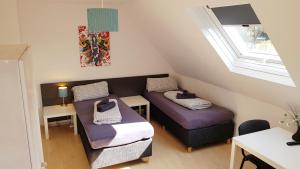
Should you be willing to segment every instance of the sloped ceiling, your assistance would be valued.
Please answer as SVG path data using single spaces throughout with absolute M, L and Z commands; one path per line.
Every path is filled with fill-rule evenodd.
M 299 53 L 300 47 L 299 43 L 300 35 L 300 10 L 298 10 L 300 3 L 298 0 L 280 0 L 276 1 L 272 0 L 229 0 L 227 1 L 221 0 L 132 0 L 127 5 L 128 9 L 131 13 L 132 18 L 136 23 L 144 32 L 155 46 L 166 58 L 176 72 L 191 77 L 219 86 L 223 88 L 259 99 L 284 108 L 289 104 L 300 106 L 300 58 Z M 212 6 L 242 4 L 244 3 L 251 3 L 256 13 L 260 19 L 266 31 L 270 36 L 275 46 L 297 86 L 296 88 L 281 85 L 266 81 L 231 73 L 205 38 L 186 10 L 194 7 L 207 5 Z

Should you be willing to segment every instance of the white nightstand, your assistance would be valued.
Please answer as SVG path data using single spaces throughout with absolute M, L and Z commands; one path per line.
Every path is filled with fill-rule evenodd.
M 146 106 L 146 115 L 147 121 L 151 122 L 150 121 L 150 104 L 148 100 L 147 100 L 143 97 L 139 95 L 137 96 L 121 97 L 120 99 L 124 102 L 130 107 L 139 107 L 139 111 L 141 114 L 141 106 Z
M 65 116 L 71 116 L 73 120 L 74 126 L 74 133 L 76 136 L 77 132 L 77 123 L 76 112 L 74 108 L 73 104 L 69 104 L 66 106 L 57 105 L 53 106 L 48 106 L 43 108 L 43 116 L 44 120 L 45 132 L 46 139 L 49 139 L 48 122 L 48 118 L 62 117 Z

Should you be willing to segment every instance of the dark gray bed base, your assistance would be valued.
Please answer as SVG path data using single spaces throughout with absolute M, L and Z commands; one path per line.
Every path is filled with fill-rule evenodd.
M 83 146 L 85 150 L 85 152 L 87 156 L 89 163 L 92 164 L 95 158 L 97 158 L 102 151 L 107 148 L 99 149 L 96 150 L 91 148 L 85 132 L 82 124 L 77 115 L 77 122 L 78 132 L 80 136 Z M 152 156 L 152 143 L 151 143 L 140 157 L 139 159 Z
M 150 110 L 151 108 L 151 117 L 152 117 L 165 127 L 173 134 L 182 142 L 188 147 L 196 147 L 201 146 L 207 144 L 220 142 L 225 141 L 232 138 L 233 137 L 234 127 L 234 123 L 231 119 L 231 121 L 227 121 L 223 123 L 208 127 L 189 130 L 185 129 L 169 117 L 153 104 L 151 102 Z

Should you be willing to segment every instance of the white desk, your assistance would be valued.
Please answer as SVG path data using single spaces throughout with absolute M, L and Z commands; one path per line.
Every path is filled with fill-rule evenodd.
M 121 97 L 120 99 L 130 107 L 139 107 L 139 113 L 141 113 L 141 106 L 145 105 L 146 107 L 146 115 L 147 121 L 151 122 L 150 121 L 150 104 L 148 100 L 147 100 L 143 97 L 139 95 L 137 96 Z
M 235 156 L 236 150 L 236 145 L 242 148 L 248 152 L 254 155 L 277 169 L 300 169 L 300 159 L 299 161 L 300 153 L 300 145 L 294 146 L 286 146 L 286 142 L 292 141 L 291 137 L 292 133 L 283 129 L 279 128 L 270 129 L 245 135 L 234 137 L 232 143 L 231 158 L 230 165 L 230 169 L 234 169 Z
M 76 112 L 74 108 L 73 104 L 69 104 L 66 106 L 62 106 L 58 105 L 52 106 L 48 106 L 43 108 L 43 113 L 44 121 L 45 133 L 46 139 L 49 139 L 48 123 L 48 119 L 50 118 L 59 117 L 67 116 L 71 116 L 73 120 L 74 129 L 74 133 L 76 136 L 77 132 L 77 123 Z

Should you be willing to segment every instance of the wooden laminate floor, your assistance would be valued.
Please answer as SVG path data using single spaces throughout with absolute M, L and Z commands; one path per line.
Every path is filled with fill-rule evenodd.
M 152 122 L 155 129 L 155 136 L 153 142 L 153 155 L 148 163 L 138 160 L 106 168 L 107 169 L 186 169 L 225 169 L 229 168 L 231 144 L 220 144 L 194 149 L 192 153 L 187 153 L 186 148 L 173 136 L 169 132 L 164 130 L 156 123 Z M 48 165 L 47 169 L 89 169 L 89 166 L 79 135 L 75 136 L 73 133 L 73 129 L 66 125 L 64 126 L 49 127 L 50 136 L 50 140 L 45 140 L 44 133 L 42 133 L 43 139 L 43 145 L 45 160 Z M 255 168 L 254 166 L 246 162 L 244 169 L 250 169 Z M 239 154 L 236 160 L 236 166 L 240 165 L 241 157 Z

